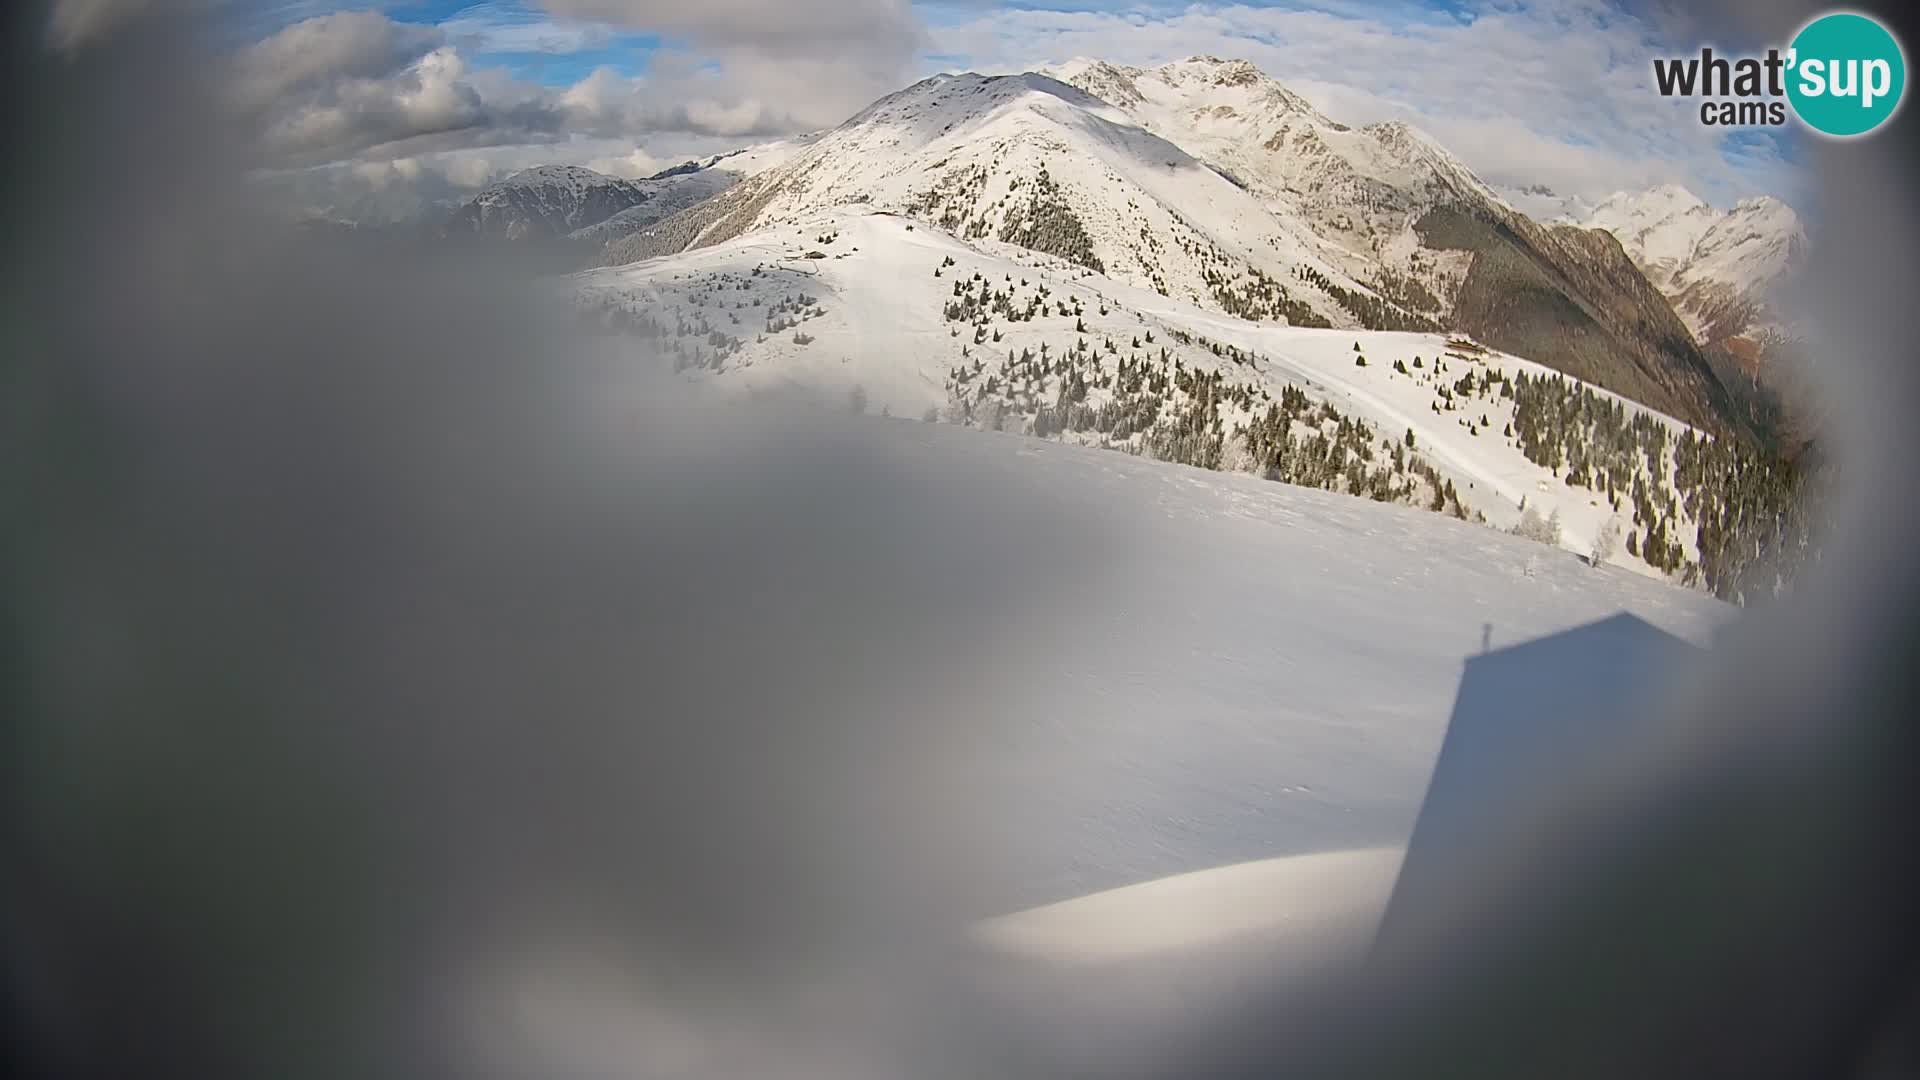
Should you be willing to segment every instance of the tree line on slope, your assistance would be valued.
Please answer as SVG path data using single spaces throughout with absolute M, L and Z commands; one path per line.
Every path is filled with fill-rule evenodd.
M 1263 385 L 1230 376 L 1234 367 L 1254 367 L 1257 357 L 1243 349 L 1174 329 L 1170 342 L 1157 342 L 1151 329 L 1133 335 L 1089 334 L 1079 299 L 1026 307 L 1014 301 L 1011 283 L 1001 289 L 977 274 L 957 283 L 942 312 L 948 322 L 970 325 L 975 347 L 999 341 L 1000 331 L 990 329 L 993 316 L 1041 310 L 1074 319 L 1073 341 L 1061 349 L 1049 342 L 999 353 L 963 346 L 963 361 L 948 371 L 945 419 L 958 424 L 1058 438 L 1202 468 L 1250 472 L 1272 480 L 1473 517 L 1453 484 L 1417 454 L 1412 431 L 1403 439 L 1382 438 L 1372 425 L 1287 385 L 1276 400 Z M 1175 348 L 1214 358 L 1212 367 L 1188 362 Z
M 1626 540 L 1627 550 L 1689 585 L 1698 584 L 1729 602 L 1750 603 L 1783 592 L 1802 568 L 1818 556 L 1811 476 L 1803 466 L 1774 456 L 1739 439 L 1709 437 L 1688 428 L 1676 436 L 1666 423 L 1559 375 L 1529 376 L 1523 373 L 1514 378 L 1516 441 L 1530 460 L 1564 477 L 1564 483 L 1604 494 L 1619 511 L 1631 507 L 1633 527 Z M 1695 559 L 1680 540 L 1690 522 Z

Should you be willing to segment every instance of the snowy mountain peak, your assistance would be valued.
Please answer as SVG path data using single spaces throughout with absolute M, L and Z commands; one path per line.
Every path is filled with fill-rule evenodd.
M 576 191 L 583 191 L 593 188 L 622 183 L 620 179 L 578 165 L 543 165 L 526 169 L 513 174 L 498 182 L 494 187 L 523 187 L 545 185 L 558 185 Z
M 1610 208 L 1623 213 L 1637 210 L 1644 213 L 1679 212 L 1708 205 L 1684 185 L 1668 182 L 1640 191 L 1617 190 L 1601 202 L 1598 207 Z
M 1656 285 L 1664 288 L 1689 262 L 1698 243 L 1721 216 L 1713 208 L 1679 184 L 1667 184 L 1639 193 L 1618 192 L 1601 203 L 1583 225 L 1611 232 Z
M 1266 75 L 1250 62 L 1243 59 L 1225 59 L 1209 55 L 1197 55 L 1167 66 L 1165 70 L 1176 72 L 1181 70 L 1198 71 L 1215 86 L 1234 86 L 1249 85 L 1269 80 Z
M 1216 111 L 1223 107 L 1240 112 L 1303 114 L 1320 123 L 1331 123 L 1305 100 L 1247 60 L 1198 55 L 1152 68 L 1118 67 L 1098 62 L 1084 74 L 1067 65 L 1055 70 L 1058 77 L 1104 97 L 1087 79 L 1106 77 L 1125 86 L 1121 93 L 1136 103 L 1143 98 L 1138 83 L 1146 79 L 1179 92 L 1197 106 Z
M 1117 117 L 1106 102 L 1083 89 L 1046 74 L 1034 72 L 991 76 L 969 73 L 936 75 L 879 100 L 834 131 L 836 137 L 852 130 L 891 127 L 896 135 L 922 144 L 978 122 L 1016 103 L 1029 107 L 1045 107 L 1048 98 L 1080 110 L 1105 113 Z
M 1651 189 L 1647 194 L 1676 208 L 1687 210 L 1695 209 L 1706 206 L 1706 202 L 1683 185 L 1670 182 Z
M 1412 219 L 1434 204 L 1463 198 L 1481 202 L 1494 197 L 1465 164 L 1406 122 L 1392 121 L 1355 129 L 1334 121 L 1247 61 L 1200 55 L 1149 69 L 1116 67 L 1095 61 L 1074 61 L 1054 74 L 1112 104 L 1138 126 L 1166 137 L 1241 183 L 1283 222 L 1321 242 L 1325 257 L 1354 274 L 1370 274 L 1381 250 L 1403 236 Z
M 1321 324 L 1349 319 L 1322 288 L 1296 285 L 1304 298 L 1287 308 L 1280 280 L 1300 267 L 1356 292 L 1363 287 L 1314 253 L 1311 240 L 1274 219 L 1229 170 L 1148 129 L 1113 100 L 1132 101 L 1134 72 L 1096 61 L 1079 61 L 1063 72 L 989 76 L 966 72 L 929 78 L 879 100 L 793 158 L 691 215 L 676 219 L 608 255 L 630 260 L 721 243 L 743 233 L 815 219 L 823 212 L 850 205 L 918 217 L 969 241 L 1019 246 L 1162 294 L 1210 304 L 1235 288 L 1258 292 L 1262 309 Z
M 1409 160 L 1417 159 L 1425 162 L 1456 185 L 1491 195 L 1491 191 L 1468 166 L 1424 131 L 1401 120 L 1390 120 L 1364 126 L 1361 130 L 1370 135 L 1386 149 Z
M 1123 108 L 1139 104 L 1143 100 L 1130 72 L 1103 61 L 1083 57 L 1072 60 L 1052 70 L 1053 76 L 1061 81 L 1077 86 L 1110 103 Z
M 1710 215 L 1714 208 L 1683 186 L 1669 183 L 1640 192 L 1617 191 L 1597 205 L 1593 210 L 1592 219 L 1625 224 L 1636 224 L 1642 227 L 1680 217 Z
M 1772 196 L 1761 195 L 1742 198 L 1736 202 L 1729 216 L 1746 218 L 1752 221 L 1764 221 L 1785 233 L 1797 233 L 1804 236 L 1804 230 L 1798 215 L 1791 206 Z
M 1718 210 L 1681 185 L 1669 183 L 1640 193 L 1617 193 L 1600 204 L 1582 225 L 1610 231 L 1653 283 L 1668 295 L 1699 341 L 1714 342 L 1743 335 L 1755 324 L 1764 323 L 1770 293 L 1803 262 L 1808 243 L 1798 215 L 1784 201 L 1765 195 L 1740 199 L 1731 210 Z

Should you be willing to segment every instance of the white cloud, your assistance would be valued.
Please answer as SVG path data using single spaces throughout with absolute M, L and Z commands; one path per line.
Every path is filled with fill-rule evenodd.
M 911 72 L 905 53 L 877 69 L 807 54 L 768 56 L 745 46 L 718 56 L 667 49 L 656 53 L 643 77 L 599 69 L 570 87 L 553 88 L 516 81 L 504 69 L 474 65 L 456 33 L 394 21 L 376 11 L 332 13 L 297 22 L 236 54 L 232 97 L 256 127 L 262 149 L 278 164 L 297 165 L 364 157 L 387 158 L 475 146 L 560 142 L 573 137 L 627 137 L 671 133 L 726 138 L 738 145 L 765 137 L 830 126 L 903 83 Z
M 472 123 L 483 106 L 479 92 L 464 80 L 466 66 L 456 49 L 443 47 L 427 54 L 415 65 L 411 82 L 402 85 L 394 95 L 394 103 L 409 126 L 422 131 L 440 130 Z
M 565 118 L 546 89 L 518 83 L 497 70 L 471 68 L 462 53 L 437 29 L 396 22 L 374 11 L 332 13 L 297 22 L 240 51 L 234 58 L 233 98 L 255 126 L 264 152 L 282 164 L 366 156 L 393 157 L 449 146 L 520 142 L 559 136 Z
M 684 56 L 659 55 L 646 76 L 630 77 L 602 67 L 561 93 L 557 100 L 575 127 L 604 133 L 680 132 L 741 138 L 766 137 L 831 126 L 893 87 L 849 99 L 840 87 L 831 87 L 831 72 L 816 72 L 814 63 L 798 61 L 766 67 L 739 64 L 724 68 L 699 64 Z
M 615 23 L 665 35 L 686 38 L 699 45 L 720 51 L 744 49 L 772 56 L 838 56 L 850 65 L 905 60 L 923 42 L 924 31 L 908 0 L 624 0 L 541 0 L 542 6 L 559 16 Z
M 626 154 L 615 157 L 601 157 L 588 160 L 585 167 L 598 172 L 633 179 L 643 178 L 657 174 L 667 166 L 640 147 L 636 147 Z
M 353 175 L 376 191 L 384 190 L 392 185 L 418 183 L 424 176 L 425 170 L 418 158 L 403 157 L 385 161 L 359 162 L 352 166 Z
M 294 23 L 266 39 L 245 48 L 236 58 L 236 94 L 245 108 L 260 109 L 270 108 L 292 93 L 323 81 L 349 77 L 376 78 L 393 74 L 441 44 L 443 35 L 433 28 L 396 22 L 374 11 L 346 11 L 319 16 Z
M 646 77 L 630 81 L 634 89 L 623 111 L 657 127 L 741 135 L 785 133 L 833 125 L 912 79 L 916 57 L 931 40 L 908 0 L 539 0 L 545 9 L 559 17 L 594 20 L 661 35 L 675 46 L 654 53 Z
M 496 168 L 486 156 L 479 154 L 458 154 L 449 156 L 443 166 L 442 173 L 450 182 L 459 187 L 476 189 L 484 186 L 496 177 Z

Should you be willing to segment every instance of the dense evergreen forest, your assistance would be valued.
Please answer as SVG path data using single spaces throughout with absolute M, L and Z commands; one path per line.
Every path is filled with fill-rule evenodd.
M 1530 460 L 1565 476 L 1565 483 L 1604 493 L 1618 507 L 1631 507 L 1634 531 L 1627 538 L 1628 550 L 1689 585 L 1699 584 L 1726 600 L 1751 603 L 1782 590 L 1817 552 L 1815 545 L 1812 464 L 1806 458 L 1792 462 L 1761 446 L 1734 438 L 1714 439 L 1687 429 L 1676 438 L 1665 424 L 1562 376 L 1529 377 L 1523 374 L 1514 378 L 1515 436 Z M 1682 541 L 1684 528 L 1696 555 L 1689 556 Z M 1648 484 L 1649 477 L 1668 481 Z

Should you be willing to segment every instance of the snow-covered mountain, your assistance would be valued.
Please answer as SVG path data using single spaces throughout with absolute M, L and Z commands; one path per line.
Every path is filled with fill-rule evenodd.
M 618 213 L 666 199 L 663 209 L 675 212 L 715 193 L 709 189 L 717 178 L 726 187 L 733 178 L 702 170 L 637 181 L 606 175 L 578 165 L 540 165 L 491 184 L 450 215 L 444 230 L 451 234 L 477 234 L 515 240 L 561 236 L 597 226 Z M 690 192 L 692 198 L 675 192 Z
M 1805 261 L 1808 239 L 1796 212 L 1777 199 L 1763 196 L 1741 200 L 1702 236 L 1687 263 L 1674 275 L 1669 286 L 1677 310 L 1688 320 L 1702 340 L 1715 342 L 1736 336 L 1750 336 L 1755 329 L 1778 321 L 1778 294 Z
M 783 164 L 819 140 L 820 132 L 762 143 L 685 162 L 642 179 L 621 178 L 576 165 L 550 165 L 524 170 L 487 187 L 454 210 L 442 230 L 450 235 L 473 234 L 511 239 L 565 238 L 603 246 L 713 198 L 743 180 Z
M 1701 237 L 1713 226 L 1720 216 L 1711 206 L 1680 185 L 1667 184 L 1637 194 L 1617 193 L 1596 206 L 1580 224 L 1612 232 L 1657 287 L 1667 288 L 1675 275 L 1689 260 Z
M 1770 321 L 1769 305 L 1775 291 L 1805 261 L 1807 235 L 1795 211 L 1780 200 L 1765 196 L 1743 199 L 1730 210 L 1718 210 L 1679 185 L 1665 185 L 1637 194 L 1617 193 L 1597 206 L 1582 224 L 1612 232 L 1650 280 L 1666 294 L 1702 344 L 1718 344 L 1747 334 Z
M 1430 137 L 1399 121 L 1353 128 L 1334 121 L 1246 61 L 1198 57 L 1147 70 L 1080 59 L 1062 67 L 1060 75 L 1124 109 L 1136 122 L 1169 138 L 1236 176 L 1290 232 L 1314 236 L 1319 252 L 1380 295 L 1507 350 L 1526 355 L 1694 421 L 1714 427 L 1725 414 L 1725 392 L 1665 301 L 1612 249 L 1568 225 L 1543 226 L 1521 212 Z
M 738 176 L 730 172 L 710 167 L 681 171 L 673 171 L 654 177 L 629 183 L 640 190 L 641 200 L 599 221 L 574 229 L 566 234 L 569 238 L 604 245 L 696 205 L 726 190 L 738 181 Z
M 651 200 L 663 190 L 687 182 L 683 175 L 659 181 L 630 180 L 571 165 L 547 165 L 524 170 L 486 187 L 451 215 L 445 229 L 451 234 L 476 234 L 513 240 L 562 236 L 599 223 L 623 211 Z
M 690 161 L 662 171 L 638 183 L 652 191 L 651 197 L 598 223 L 574 231 L 569 238 L 604 246 L 718 195 L 740 181 L 785 163 L 819 138 L 819 132 L 759 144 Z
M 608 246 L 606 262 L 616 264 L 702 247 L 849 206 L 906 214 L 975 244 L 1005 243 L 1060 257 L 1118 284 L 1256 321 L 1376 330 L 1461 330 L 1702 425 L 1719 426 L 1724 392 L 1668 304 L 1618 248 L 1577 227 L 1543 228 L 1515 210 L 1435 142 L 1401 122 L 1356 129 L 1335 123 L 1246 62 L 1200 57 L 1148 71 L 1082 60 L 1051 73 L 939 75 L 885 98 L 780 164 L 691 209 Z
M 1492 193 L 1463 163 L 1418 131 L 1396 121 L 1356 129 L 1330 120 L 1297 95 L 1246 61 L 1196 57 L 1151 69 L 1121 67 L 1089 59 L 1072 60 L 1054 74 L 1111 103 L 1146 130 L 1158 133 L 1223 169 L 1250 190 L 1283 222 L 1320 240 L 1349 274 L 1363 281 L 1405 259 L 1410 220 L 1433 206 L 1492 199 Z M 1445 271 L 1437 268 L 1426 284 L 1444 286 Z
M 719 199 L 609 251 L 613 263 L 720 242 L 756 229 L 777 226 L 838 206 L 855 205 L 910 214 L 969 239 L 1005 241 L 1068 258 L 1090 273 L 1202 303 L 1228 292 L 1249 292 L 1266 314 L 1321 324 L 1350 319 L 1325 289 L 1281 280 L 1302 269 L 1359 288 L 1230 179 L 1172 143 L 1143 130 L 1106 102 L 1049 76 L 1032 73 L 1008 77 L 937 76 L 883 99 L 784 164 L 749 180 Z

